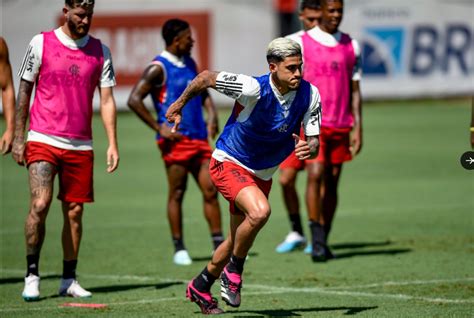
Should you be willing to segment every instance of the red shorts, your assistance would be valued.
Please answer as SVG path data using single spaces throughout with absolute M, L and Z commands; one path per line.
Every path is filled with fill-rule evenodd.
M 174 164 L 187 165 L 193 162 L 201 163 L 211 158 L 212 151 L 207 140 L 203 140 L 191 139 L 187 137 L 183 137 L 180 141 L 171 141 L 167 139 L 161 139 L 157 141 L 157 143 L 161 151 L 163 160 L 167 166 Z
M 334 164 L 340 164 L 344 162 L 352 160 L 352 155 L 350 151 L 350 136 L 351 128 L 337 128 L 321 127 L 321 133 L 319 137 L 320 146 L 318 156 L 314 159 L 310 159 L 302 161 L 297 158 L 294 151 L 280 164 L 280 170 L 292 168 L 296 170 L 303 170 L 307 163 L 312 163 L 317 162 L 325 164 L 327 163 Z
M 305 162 L 304 160 L 300 160 L 296 157 L 295 152 L 294 150 L 280 165 L 279 168 L 283 170 L 283 169 L 287 169 L 292 168 L 299 171 L 299 170 L 303 170 L 305 167 Z M 304 131 L 302 127 L 300 130 L 300 135 L 299 133 L 300 138 L 304 140 L 305 138 Z
M 279 169 L 287 169 L 292 168 L 299 171 L 299 170 L 303 170 L 305 167 L 305 162 L 304 160 L 300 160 L 296 157 L 295 152 L 294 150 L 284 161 L 280 164 Z
M 221 162 L 211 157 L 210 167 L 209 169 L 211 178 L 218 191 L 219 191 L 230 204 L 230 212 L 233 214 L 242 214 L 242 212 L 237 209 L 235 205 L 235 198 L 242 189 L 249 186 L 257 186 L 265 195 L 268 198 L 272 183 L 271 179 L 267 181 L 260 179 L 242 167 L 234 163 L 227 161 Z
M 69 150 L 58 148 L 39 142 L 27 142 L 26 146 L 25 157 L 27 166 L 35 162 L 42 161 L 48 162 L 55 166 L 59 177 L 59 190 L 58 199 L 65 202 L 74 202 L 78 203 L 94 201 L 93 186 L 93 168 L 94 154 L 92 150 L 86 151 Z
M 352 155 L 350 151 L 350 136 L 351 128 L 339 128 L 321 127 L 321 132 L 319 140 L 320 142 L 320 147 L 318 155 L 315 160 L 324 164 L 340 164 L 344 162 L 352 160 Z

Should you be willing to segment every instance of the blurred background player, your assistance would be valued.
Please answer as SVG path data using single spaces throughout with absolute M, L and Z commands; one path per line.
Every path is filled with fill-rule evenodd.
M 299 18 L 302 25 L 303 29 L 294 33 L 284 36 L 300 43 L 301 43 L 301 38 L 304 33 L 309 30 L 318 25 L 318 21 L 320 20 L 321 16 L 320 0 L 302 0 L 300 5 Z
M 217 198 L 217 192 L 209 176 L 209 163 L 212 151 L 208 142 L 208 137 L 215 138 L 218 131 L 218 121 L 215 107 L 207 91 L 203 91 L 201 95 L 190 100 L 183 114 L 183 120 L 179 132 L 171 134 L 171 125 L 166 121 L 165 114 L 168 108 L 181 94 L 185 89 L 187 85 L 197 74 L 197 67 L 190 55 L 194 41 L 189 24 L 181 19 L 172 19 L 165 22 L 161 32 L 167 48 L 151 62 L 131 92 L 127 105 L 151 128 L 157 132 L 156 137 L 165 164 L 169 189 L 167 209 L 172 238 L 175 249 L 173 260 L 177 265 L 188 265 L 193 262 L 185 247 L 183 239 L 182 204 L 187 184 L 188 173 L 191 173 L 198 184 L 203 196 L 204 207 L 204 214 L 211 232 L 214 251 L 223 240 L 220 209 Z M 143 101 L 150 93 L 157 113 L 157 121 L 145 106 Z M 202 110 L 203 105 L 207 112 L 207 126 L 204 120 Z
M 216 144 L 216 149 L 213 153 L 210 170 L 212 179 L 218 190 L 230 203 L 230 232 L 223 244 L 218 247 L 211 260 L 198 276 L 188 284 L 187 297 L 192 301 L 197 303 L 204 314 L 218 314 L 222 312 L 210 291 L 212 285 L 220 274 L 221 286 L 221 297 L 230 306 L 239 308 L 241 301 L 242 274 L 246 257 L 256 237 L 267 221 L 270 215 L 270 207 L 268 197 L 271 187 L 273 173 L 277 170 L 280 163 L 294 150 L 298 159 L 303 160 L 316 156 L 319 144 L 318 139 L 320 123 L 320 98 L 317 88 L 302 79 L 301 69 L 302 65 L 301 48 L 295 41 L 283 38 L 277 38 L 270 43 L 267 50 L 267 57 L 270 73 L 256 78 L 244 75 L 225 72 L 202 72 L 191 82 L 181 96 L 168 109 L 166 116 L 177 128 L 185 117 L 180 113 L 188 101 L 210 87 L 236 100 L 232 114 Z M 302 125 L 307 140 L 300 140 L 299 135 Z
M 276 251 L 279 253 L 286 253 L 302 247 L 306 244 L 301 222 L 299 198 L 296 189 L 296 180 L 298 172 L 303 170 L 305 166 L 305 161 L 298 160 L 293 152 L 280 166 L 280 174 L 279 181 L 282 187 L 283 197 L 288 214 L 291 226 L 291 230 L 282 243 L 277 246 Z M 301 45 L 302 41 L 301 39 L 304 33 L 317 25 L 321 15 L 320 0 L 302 0 L 300 7 L 299 18 L 304 29 L 285 37 L 296 41 Z M 306 198 L 308 209 L 313 208 L 316 200 L 315 193 L 315 184 L 308 182 L 306 193 Z
M 320 22 L 315 27 L 293 38 L 302 45 L 304 65 L 304 78 L 319 88 L 322 102 L 322 113 L 321 148 L 317 158 L 303 163 L 298 162 L 291 155 L 281 166 L 280 182 L 283 188 L 285 202 L 289 213 L 292 230 L 276 250 L 281 253 L 289 252 L 305 244 L 299 214 L 299 205 L 295 185 L 297 172 L 305 167 L 308 173 L 306 193 L 306 201 L 311 237 L 311 242 L 305 249 L 305 253 L 311 254 L 313 261 L 325 261 L 334 257 L 329 248 L 327 242 L 337 204 L 337 189 L 343 162 L 348 161 L 361 150 L 362 142 L 362 129 L 361 98 L 359 84 L 361 76 L 360 51 L 358 43 L 338 30 L 342 20 L 343 8 L 343 1 L 327 1 L 319 0 L 319 12 Z
M 76 270 L 82 230 L 83 203 L 93 201 L 93 168 L 92 131 L 91 123 L 93 110 L 92 103 L 95 90 L 98 86 L 100 97 L 100 109 L 109 144 L 106 156 L 109 174 L 118 167 L 119 156 L 116 135 L 116 107 L 112 88 L 116 83 L 109 49 L 98 40 L 88 35 L 93 16 L 94 0 L 66 0 L 63 10 L 64 24 L 57 29 L 37 35 L 31 41 L 19 72 L 21 79 L 18 95 L 15 133 L 12 152 L 13 157 L 18 164 L 27 166 L 29 174 L 30 198 L 30 206 L 25 226 L 27 258 L 27 270 L 24 289 L 22 295 L 26 301 L 37 300 L 40 295 L 39 261 L 41 248 L 45 237 L 45 223 L 52 199 L 54 179 L 57 173 L 59 178 L 59 192 L 58 199 L 62 201 L 62 208 L 64 220 L 62 234 L 63 260 L 63 272 L 59 292 L 59 296 L 90 297 L 91 293 L 80 286 L 76 279 Z M 31 96 L 36 83 L 36 87 L 26 145 L 24 139 L 25 127 L 28 116 Z
M 359 83 L 361 76 L 360 49 L 358 43 L 347 34 L 339 31 L 339 26 L 342 20 L 344 4 L 342 0 L 321 0 L 321 19 L 320 24 L 307 32 L 302 37 L 304 64 L 304 78 L 319 88 L 321 94 L 322 106 L 322 119 L 320 141 L 320 150 L 315 164 L 307 165 L 308 179 L 308 184 L 316 184 L 315 194 L 319 197 L 313 203 L 315 207 L 311 207 L 308 201 L 308 208 L 312 238 L 312 245 L 311 254 L 313 261 L 325 261 L 333 256 L 327 245 L 327 241 L 338 202 L 338 185 L 343 163 L 350 160 L 361 151 L 362 143 L 362 101 Z
M 6 126 L 5 131 L 1 137 L 0 144 L 1 153 L 4 155 L 11 151 L 14 133 L 14 122 L 15 102 L 14 89 L 11 66 L 9 56 L 8 47 L 3 37 L 0 37 L 0 85 L 2 92 L 2 105 Z

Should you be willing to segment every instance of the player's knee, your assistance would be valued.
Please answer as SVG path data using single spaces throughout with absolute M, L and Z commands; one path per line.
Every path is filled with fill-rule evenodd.
M 281 174 L 279 178 L 279 182 L 282 187 L 286 189 L 294 188 L 295 186 L 295 179 L 293 178 L 291 178 L 283 174 Z
M 46 217 L 51 201 L 51 200 L 39 198 L 33 200 L 31 205 L 31 209 L 30 213 L 39 218 L 43 218 Z
M 321 172 L 317 170 L 312 170 L 314 171 L 308 171 L 307 177 L 307 181 L 314 184 L 321 185 L 323 178 L 322 179 L 322 174 Z
M 257 207 L 250 211 L 249 210 L 248 216 L 250 224 L 254 227 L 260 228 L 261 227 L 267 222 L 270 216 L 271 212 L 269 205 L 262 205 Z
M 68 216 L 69 220 L 70 220 L 76 223 L 80 223 L 82 218 L 83 210 L 83 205 L 78 203 L 69 203 Z
M 217 191 L 215 187 L 213 185 L 212 187 L 208 187 L 203 190 L 203 197 L 206 202 L 209 202 L 217 200 Z
M 182 202 L 183 198 L 184 198 L 185 188 L 178 188 L 173 190 L 172 190 L 169 195 L 169 199 L 173 201 Z

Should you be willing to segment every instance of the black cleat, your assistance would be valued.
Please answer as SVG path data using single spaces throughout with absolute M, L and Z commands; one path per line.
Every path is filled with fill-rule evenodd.
M 329 248 L 330 247 L 326 245 L 324 248 L 327 261 L 328 260 L 335 259 L 336 257 L 331 251 Z
M 319 263 L 323 263 L 330 259 L 334 257 L 327 247 L 323 245 L 319 244 L 313 244 L 313 248 L 311 252 L 311 257 L 313 260 L 313 262 Z

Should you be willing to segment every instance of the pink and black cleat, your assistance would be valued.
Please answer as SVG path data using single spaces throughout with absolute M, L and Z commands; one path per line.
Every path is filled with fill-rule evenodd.
M 218 302 L 216 298 L 214 298 L 210 292 L 201 292 L 196 289 L 193 284 L 192 280 L 187 286 L 186 297 L 197 304 L 200 308 L 202 314 L 209 315 L 213 315 L 225 313 L 222 309 L 218 307 Z
M 224 301 L 230 306 L 235 307 L 239 307 L 241 302 L 241 298 L 240 291 L 242 286 L 242 282 L 241 275 L 234 273 L 229 272 L 225 266 L 221 274 L 221 296 Z

